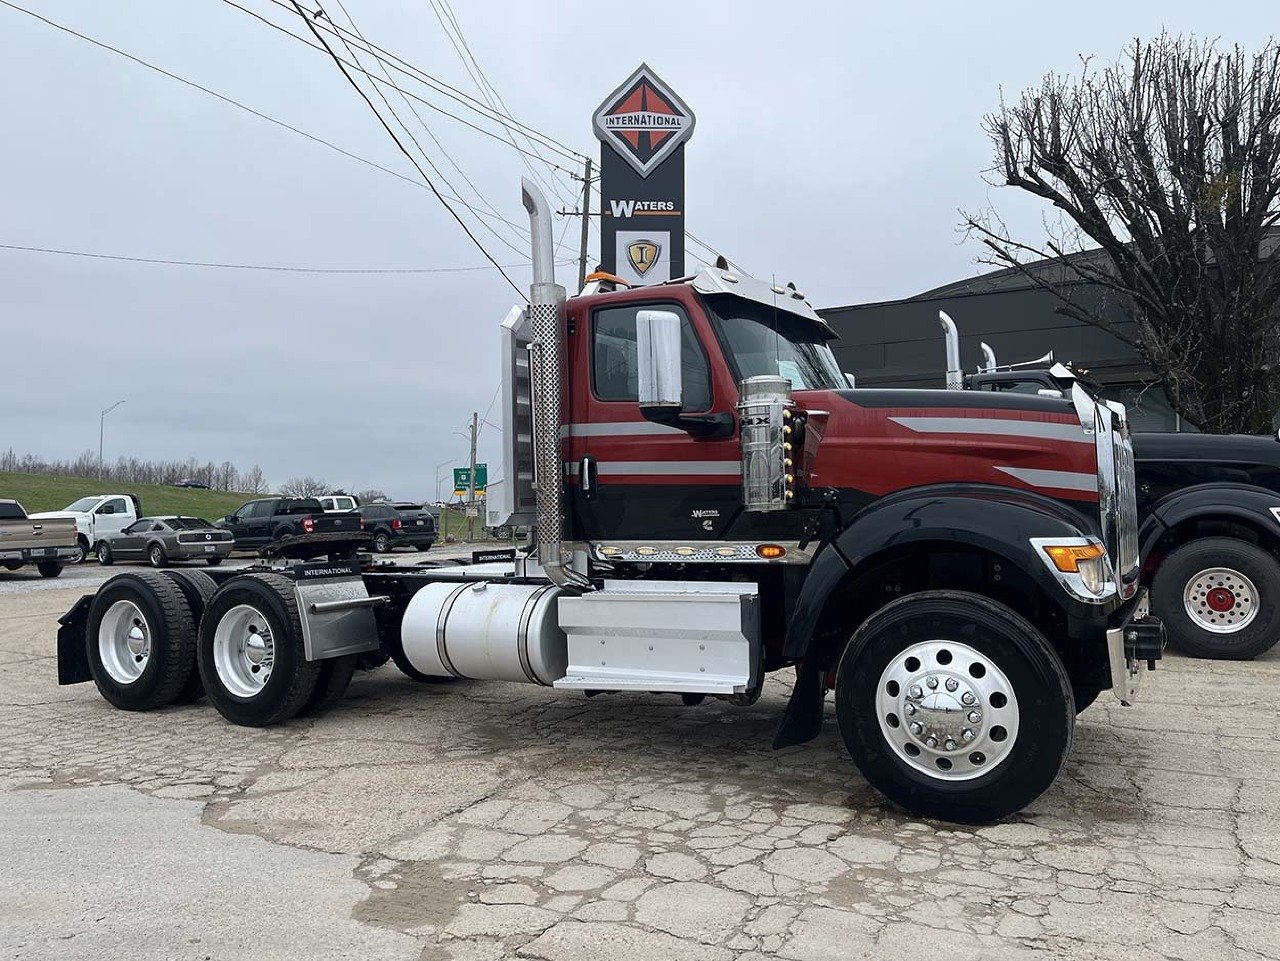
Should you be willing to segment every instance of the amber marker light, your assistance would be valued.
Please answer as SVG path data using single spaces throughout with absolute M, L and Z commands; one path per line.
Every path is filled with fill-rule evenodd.
M 1055 545 L 1044 545 L 1043 549 L 1059 571 L 1066 573 L 1079 573 L 1079 563 L 1101 557 L 1106 553 L 1104 549 L 1099 543 L 1073 546 Z
M 777 559 L 783 557 L 786 553 L 786 549 L 780 545 L 772 544 L 764 544 L 756 547 L 756 554 L 763 559 Z

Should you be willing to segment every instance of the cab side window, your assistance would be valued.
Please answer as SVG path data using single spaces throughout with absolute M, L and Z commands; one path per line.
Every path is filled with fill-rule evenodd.
M 602 401 L 638 401 L 638 365 L 636 319 L 639 310 L 658 308 L 675 312 L 681 317 L 682 347 L 682 374 L 685 412 L 707 411 L 711 406 L 710 366 L 684 309 L 675 304 L 646 304 L 598 310 L 593 317 L 592 365 L 595 395 Z

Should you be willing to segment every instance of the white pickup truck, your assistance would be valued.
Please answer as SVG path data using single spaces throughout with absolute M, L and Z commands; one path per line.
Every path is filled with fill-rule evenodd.
M 42 512 L 29 515 L 33 519 L 72 518 L 75 522 L 78 535 L 78 554 L 68 561 L 74 564 L 79 563 L 102 542 L 119 535 L 122 530 L 136 521 L 141 515 L 140 499 L 134 494 L 106 494 L 82 497 L 60 511 Z

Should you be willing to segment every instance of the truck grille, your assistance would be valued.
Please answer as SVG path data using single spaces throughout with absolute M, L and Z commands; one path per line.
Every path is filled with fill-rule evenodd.
M 1097 450 L 1099 485 L 1099 505 L 1104 544 L 1114 569 L 1116 583 L 1121 596 L 1127 598 L 1136 590 L 1139 572 L 1138 525 L 1134 456 L 1124 408 L 1116 409 L 1100 403 L 1097 410 Z

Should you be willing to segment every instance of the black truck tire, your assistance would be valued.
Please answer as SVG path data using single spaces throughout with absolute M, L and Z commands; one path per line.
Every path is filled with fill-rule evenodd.
M 1075 717 L 1072 687 L 1061 659 L 1040 632 L 1012 609 L 979 595 L 953 591 L 928 591 L 898 599 L 876 612 L 856 630 L 839 661 L 835 694 L 838 724 L 850 755 L 867 780 L 892 801 L 915 814 L 968 825 L 988 823 L 1021 810 L 1042 794 L 1054 781 L 1071 749 Z
M 338 704 L 344 696 L 350 684 L 357 666 L 356 662 L 359 655 L 351 654 L 329 659 L 319 662 L 321 666 L 315 690 L 299 712 L 298 716 L 315 717 L 325 714 Z
M 198 663 L 206 694 L 220 714 L 236 725 L 257 727 L 273 725 L 292 718 L 302 710 L 316 689 L 322 665 L 305 659 L 303 635 L 292 581 L 282 575 L 266 573 L 234 577 L 223 584 L 210 602 L 201 621 L 198 645 Z
M 1280 638 L 1280 561 L 1257 545 L 1231 537 L 1210 537 L 1183 544 L 1165 558 L 1152 583 L 1152 612 L 1164 622 L 1170 644 L 1190 656 L 1211 659 L 1250 659 L 1268 651 Z
M 85 631 L 86 653 L 92 678 L 103 698 L 119 709 L 145 712 L 174 702 L 195 671 L 195 623 L 183 593 L 167 578 L 155 572 L 139 571 L 115 575 L 95 594 L 91 605 Z
M 63 564 L 56 562 L 41 562 L 37 564 L 37 569 L 42 578 L 58 578 L 63 572 Z
M 190 611 L 197 631 L 205 610 L 217 590 L 217 584 L 211 577 L 197 570 L 177 569 L 166 569 L 163 573 L 182 593 Z M 203 683 L 198 669 L 193 669 L 190 678 L 175 698 L 174 703 L 191 703 L 204 695 Z

